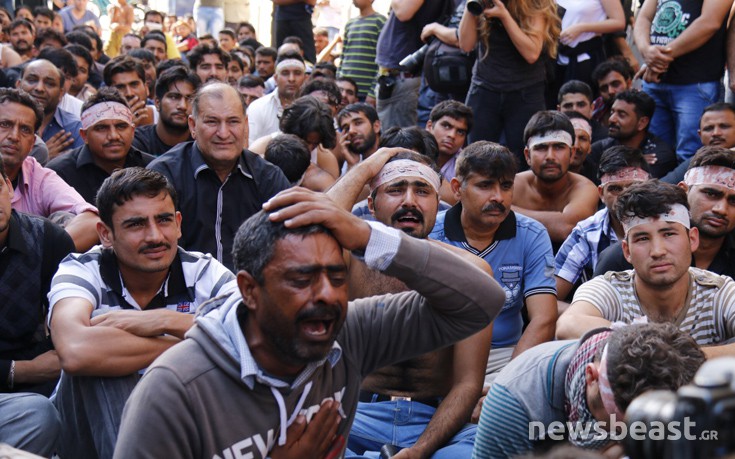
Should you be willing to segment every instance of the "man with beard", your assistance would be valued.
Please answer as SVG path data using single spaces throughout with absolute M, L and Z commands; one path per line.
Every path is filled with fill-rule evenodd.
M 597 209 L 598 197 L 595 185 L 585 177 L 569 171 L 569 166 L 573 155 L 575 134 L 574 127 L 568 118 L 560 112 L 552 111 L 543 111 L 535 114 L 529 121 L 524 131 L 525 158 L 531 169 L 515 175 L 512 209 L 516 212 L 536 220 L 545 226 L 554 248 L 558 248 L 569 235 L 578 222 L 594 214 Z
M 133 114 L 133 122 L 136 127 L 158 123 L 159 114 L 157 108 L 153 105 L 146 105 L 149 94 L 148 88 L 146 85 L 146 78 L 143 66 L 139 61 L 132 57 L 128 56 L 118 56 L 105 65 L 103 74 L 105 85 L 116 88 L 127 101 L 130 108 Z
M 275 77 L 277 89 L 266 95 L 252 102 L 247 109 L 249 129 L 249 145 L 261 137 L 277 132 L 279 127 L 279 121 L 284 109 L 292 103 L 306 78 L 306 68 L 303 57 L 297 52 L 289 51 L 279 55 L 277 59 Z
M 451 187 L 460 202 L 449 210 L 439 213 L 430 238 L 462 248 L 484 259 L 493 270 L 494 276 L 506 293 L 505 305 L 493 326 L 492 347 L 486 369 L 485 384 L 490 385 L 501 369 L 512 359 L 534 346 L 553 339 L 557 311 L 555 282 L 553 276 L 554 258 L 548 233 L 540 223 L 512 210 L 514 198 L 514 179 L 518 167 L 513 153 L 499 144 L 482 141 L 471 144 L 461 152 L 457 162 L 456 175 L 451 181 Z M 522 310 L 525 304 L 529 321 L 524 330 Z
M 587 159 L 591 149 L 591 144 L 592 128 L 589 119 L 579 112 L 573 111 L 562 111 L 568 117 L 574 128 L 575 135 L 574 148 L 574 152 L 570 162 L 569 171 L 582 175 L 594 182 L 597 180 L 597 170 Z
M 592 164 L 597 165 L 602 152 L 613 146 L 622 145 L 642 150 L 649 164 L 652 177 L 661 178 L 677 167 L 678 162 L 675 151 L 661 139 L 649 132 L 650 121 L 655 111 L 655 102 L 649 95 L 641 91 L 633 90 L 626 90 L 616 95 L 610 111 L 609 126 L 609 138 L 593 143 L 589 159 Z
M 625 258 L 634 266 L 632 270 L 612 272 L 599 276 L 580 286 L 569 309 L 558 319 L 557 338 L 569 339 L 581 336 L 594 328 L 610 326 L 614 322 L 631 323 L 644 321 L 653 322 L 672 322 L 682 331 L 691 335 L 708 358 L 724 355 L 735 355 L 735 343 L 722 344 L 735 337 L 735 280 L 691 265 L 692 253 L 698 249 L 700 241 L 700 229 L 691 226 L 688 200 L 684 188 L 654 180 L 633 185 L 620 195 L 614 209 L 625 231 L 622 246 Z M 735 170 L 720 166 L 704 166 L 691 168 L 686 181 L 695 193 L 729 193 L 727 207 L 734 196 Z M 711 213 L 705 218 L 707 231 L 715 230 L 723 234 L 727 224 L 722 215 Z
M 339 138 L 342 145 L 342 151 L 345 157 L 342 169 L 343 173 L 361 161 L 370 157 L 378 148 L 380 141 L 381 124 L 374 106 L 364 103 L 355 103 L 347 106 L 338 113 L 337 120 L 340 131 Z
M 155 158 L 131 146 L 135 129 L 132 120 L 132 114 L 124 98 L 113 88 L 105 87 L 91 97 L 84 105 L 82 111 L 82 127 L 80 134 L 86 145 L 49 161 L 46 167 L 55 171 L 65 181 L 81 194 L 87 202 L 94 204 L 96 195 L 103 182 L 115 170 L 128 167 L 144 167 Z
M 20 56 L 23 62 L 26 62 L 30 60 L 34 57 L 34 50 L 33 45 L 35 38 L 35 32 L 33 26 L 28 20 L 18 18 L 14 20 L 9 27 L 9 40 L 13 50 Z
M 604 126 L 608 126 L 611 107 L 616 95 L 621 92 L 630 89 L 635 72 L 628 62 L 623 57 L 612 57 L 601 63 L 596 67 L 592 74 L 592 78 L 597 84 L 600 96 L 593 101 L 591 118 L 597 122 Z
M 406 450 L 393 457 L 410 457 L 409 453 L 428 458 L 435 453 L 449 457 L 470 457 L 476 425 L 466 424 L 482 389 L 491 338 L 491 327 L 449 347 L 377 370 L 366 377 L 363 383 L 356 416 L 348 441 L 348 458 L 353 454 L 365 455 L 369 452 L 378 452 L 385 443 Z M 399 149 L 382 149 L 355 167 L 327 193 L 342 208 L 350 210 L 366 184 L 370 186 L 369 208 L 376 221 L 400 230 L 415 238 L 426 239 L 434 224 L 438 210 L 440 176 L 432 160 L 416 152 Z M 350 257 L 348 276 L 350 298 L 355 299 L 390 293 L 399 293 L 409 290 L 405 284 L 368 267 L 358 258 Z M 491 268 L 483 260 L 461 249 L 444 245 L 491 275 Z M 401 422 L 393 422 L 393 417 L 406 418 Z
M 348 105 L 360 102 L 358 86 L 356 82 L 351 77 L 340 76 L 335 79 L 335 81 L 340 90 L 341 96 L 341 101 L 339 107 L 339 112 Z
M 21 79 L 17 82 L 17 87 L 27 92 L 43 107 L 44 115 L 41 125 L 38 131 L 39 135 L 46 144 L 49 151 L 49 158 L 53 158 L 70 148 L 77 148 L 82 146 L 83 142 L 79 136 L 79 130 L 82 124 L 77 116 L 60 108 L 59 105 L 64 92 L 63 90 L 66 79 L 65 74 L 50 61 L 44 59 L 40 59 L 28 63 L 21 73 Z
M 195 72 L 203 84 L 214 80 L 226 82 L 227 74 L 227 67 L 230 61 L 230 55 L 219 47 L 205 44 L 199 44 L 189 52 L 188 56 L 190 69 Z
M 265 205 L 265 209 L 248 220 L 239 230 L 233 250 L 240 292 L 214 301 L 199 312 L 196 326 L 182 345 L 168 352 L 151 367 L 127 404 L 115 457 L 225 457 L 250 454 L 254 457 L 341 457 L 357 406 L 359 387 L 364 376 L 383 366 L 454 343 L 485 328 L 501 308 L 503 293 L 488 275 L 448 250 L 375 222 L 370 224 L 340 208 L 326 196 L 295 188 L 279 194 Z M 399 279 L 412 291 L 357 300 L 348 305 L 349 280 L 342 249 L 362 254 L 367 266 Z M 201 422 L 203 415 L 212 422 Z
M 143 372 L 159 355 L 182 339 L 193 323 L 193 315 L 199 305 L 212 297 L 236 291 L 233 274 L 209 255 L 187 252 L 176 246 L 181 233 L 181 214 L 177 211 L 176 192 L 164 176 L 154 171 L 135 167 L 115 171 L 103 184 L 97 196 L 102 222 L 96 227 L 102 244 L 83 254 L 74 254 L 60 264 L 49 294 L 49 323 L 52 338 L 61 362 L 62 374 L 55 400 L 62 426 L 57 453 L 66 457 L 112 457 L 123 408 L 127 399 Z
M 187 118 L 191 113 L 191 101 L 202 82 L 199 77 L 182 66 L 176 66 L 165 71 L 160 75 L 156 83 L 155 102 L 159 112 L 159 121 L 155 124 L 136 128 L 132 145 L 136 148 L 155 156 L 159 156 L 180 143 L 192 140 Z

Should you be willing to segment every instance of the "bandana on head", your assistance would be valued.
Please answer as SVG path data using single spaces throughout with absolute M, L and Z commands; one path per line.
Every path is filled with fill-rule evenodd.
M 585 371 L 587 364 L 592 363 L 598 352 L 606 343 L 612 331 L 603 331 L 592 336 L 579 346 L 572 359 L 566 373 L 565 382 L 566 401 L 565 406 L 569 421 L 573 424 L 580 422 L 582 427 L 597 422 L 587 405 L 586 390 L 587 386 L 586 382 Z M 580 430 L 580 435 L 569 437 L 570 442 L 579 447 L 593 449 L 602 449 L 610 440 L 594 438 L 598 433 L 593 429 L 589 429 L 589 436 L 584 439 Z
M 638 182 L 646 181 L 650 179 L 650 174 L 642 169 L 635 167 L 625 167 L 615 172 L 603 174 L 600 178 L 601 185 L 603 186 L 609 183 L 633 181 Z
M 432 186 L 438 194 L 440 186 L 440 177 L 435 171 L 428 166 L 415 161 L 404 159 L 388 162 L 383 167 L 378 174 L 374 177 L 370 183 L 370 188 L 371 192 L 378 188 L 382 184 L 390 182 L 398 178 L 415 177 L 422 179 Z
M 536 145 L 540 144 L 561 143 L 565 144 L 572 148 L 573 144 L 572 137 L 568 132 L 560 130 L 555 131 L 549 131 L 541 135 L 536 135 L 529 138 L 527 144 L 529 150 L 533 149 Z
M 276 65 L 276 73 L 280 73 L 280 71 L 286 68 L 298 68 L 305 71 L 306 68 L 304 63 L 297 59 L 285 59 Z
M 590 124 L 587 120 L 580 118 L 572 118 L 570 120 L 574 128 L 577 129 L 581 130 L 585 132 L 589 135 L 591 136 L 592 134 L 592 129 Z
M 82 125 L 82 129 L 86 130 L 101 121 L 106 120 L 118 120 L 126 122 L 132 126 L 133 126 L 133 118 L 131 110 L 126 105 L 116 102 L 102 102 L 92 106 L 82 113 L 81 121 Z
M 721 166 L 703 166 L 691 168 L 685 173 L 684 181 L 689 187 L 697 185 L 715 185 L 724 187 L 735 191 L 735 169 Z
M 614 395 L 608 376 L 607 363 L 608 344 L 606 344 L 602 353 L 599 371 L 599 378 L 598 380 L 600 393 L 603 404 L 607 412 L 611 415 L 615 415 L 616 419 L 624 419 L 624 412 L 622 412 L 615 401 Z
M 631 229 L 637 226 L 654 222 L 661 220 L 672 223 L 679 223 L 689 230 L 691 226 L 689 210 L 682 204 L 674 204 L 667 213 L 664 213 L 656 217 L 647 217 L 643 218 L 634 216 L 622 222 L 626 238 Z

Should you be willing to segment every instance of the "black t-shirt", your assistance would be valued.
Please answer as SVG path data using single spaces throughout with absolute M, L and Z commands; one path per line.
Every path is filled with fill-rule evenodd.
M 649 172 L 653 178 L 660 178 L 676 168 L 678 164 L 678 160 L 674 149 L 664 141 L 648 132 L 647 136 L 638 148 L 642 150 L 643 154 L 655 154 L 657 159 L 656 164 L 649 164 Z M 608 138 L 607 139 L 593 143 L 591 152 L 588 156 L 588 160 L 593 164 L 595 170 L 599 165 L 600 159 L 603 152 L 610 147 L 620 145 L 618 139 Z M 594 182 L 599 185 L 599 179 Z
M 384 25 L 379 37 L 376 49 L 376 63 L 380 66 L 391 69 L 397 69 L 401 60 L 410 54 L 415 52 L 424 45 L 420 38 L 421 31 L 425 25 L 440 20 L 442 15 L 448 7 L 453 8 L 453 3 L 449 5 L 450 0 L 424 0 L 422 5 L 410 20 L 403 22 L 399 21 L 392 12 Z
M 161 140 L 156 131 L 156 124 L 152 125 L 147 125 L 136 128 L 132 145 L 139 150 L 157 157 L 165 153 L 176 145 L 168 145 Z M 191 135 L 188 139 L 191 140 Z

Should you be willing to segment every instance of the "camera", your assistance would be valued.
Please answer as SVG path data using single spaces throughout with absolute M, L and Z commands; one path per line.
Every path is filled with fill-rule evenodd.
M 494 7 L 494 4 L 492 0 L 467 0 L 466 5 L 467 10 L 472 14 L 476 16 L 480 16 L 485 9 Z
M 404 70 L 409 73 L 416 75 L 420 74 L 422 70 L 424 60 L 426 55 L 429 48 L 429 42 L 413 53 L 408 55 L 399 62 L 399 66 Z
M 735 453 L 735 357 L 726 357 L 708 361 L 699 369 L 692 384 L 681 387 L 677 392 L 659 390 L 647 392 L 634 399 L 626 411 L 625 422 L 628 428 L 628 433 L 623 440 L 625 451 L 631 459 L 665 458 L 670 459 L 705 459 L 720 458 Z M 633 435 L 634 430 L 645 431 L 646 435 Z

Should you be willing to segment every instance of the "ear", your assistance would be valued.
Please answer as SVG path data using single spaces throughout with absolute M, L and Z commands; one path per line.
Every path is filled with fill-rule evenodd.
M 599 377 L 599 372 L 597 368 L 594 363 L 588 363 L 585 367 L 585 380 L 587 385 L 597 381 Z
M 691 252 L 693 253 L 698 249 L 700 240 L 699 233 L 699 229 L 696 227 L 692 227 L 689 231 L 689 236 Z
M 650 118 L 646 116 L 645 116 L 638 118 L 637 126 L 637 130 L 640 131 L 644 131 L 649 127 L 650 123 Z
M 455 197 L 458 201 L 461 200 L 461 182 L 455 177 L 451 179 L 450 184 L 451 190 Z
M 598 185 L 597 190 L 598 188 L 598 195 L 601 201 L 603 198 L 603 191 L 604 187 L 602 185 Z
M 80 129 L 79 132 L 80 136 L 86 145 L 87 141 L 87 130 L 83 129 Z
M 676 185 L 681 188 L 687 193 L 688 193 L 689 189 L 688 185 L 683 181 L 681 181 Z
M 159 112 L 161 111 L 160 99 L 158 99 L 157 96 L 154 100 L 154 103 Z
M 111 248 L 114 240 L 114 235 L 113 230 L 104 223 L 102 221 L 98 221 L 96 225 L 96 229 L 99 236 L 100 241 L 104 248 Z
M 524 156 L 528 165 L 530 166 L 531 165 L 530 156 L 530 152 L 528 148 L 526 146 L 524 149 Z
M 428 120 L 426 124 L 426 128 L 425 129 L 430 132 L 431 132 L 433 128 L 433 124 L 431 120 Z
M 627 235 L 621 242 L 621 249 L 622 247 L 624 257 L 628 263 L 632 264 L 630 253 L 630 249 L 628 244 Z
M 374 201 L 371 195 L 370 194 L 367 198 L 367 200 L 368 208 L 371 214 L 374 217 L 375 214 Z
M 243 302 L 249 311 L 254 311 L 257 309 L 258 299 L 258 291 L 260 287 L 253 277 L 246 271 L 242 270 L 237 273 L 237 283 Z
M 196 132 L 195 128 L 196 126 L 196 121 L 193 115 L 189 115 L 188 118 L 188 122 L 190 133 L 193 139 L 197 139 Z
M 4 178 L 5 182 L 4 186 L 7 187 L 9 196 L 11 201 L 14 195 L 14 189 L 11 180 L 8 178 Z
M 182 216 L 181 212 L 177 211 L 175 213 L 175 219 L 178 230 L 178 233 L 177 238 L 181 238 L 182 237 L 181 224 L 182 220 Z
M 375 134 L 379 134 L 381 130 L 381 122 L 382 121 L 378 120 L 373 124 L 373 130 Z

